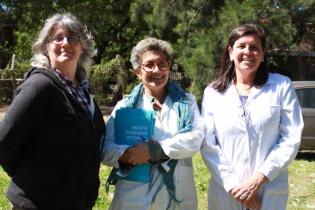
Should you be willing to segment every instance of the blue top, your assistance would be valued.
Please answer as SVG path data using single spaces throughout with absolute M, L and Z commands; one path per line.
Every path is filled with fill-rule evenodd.
M 248 98 L 248 96 L 240 95 L 239 94 L 240 101 L 241 99 L 241 104 L 244 106 Z

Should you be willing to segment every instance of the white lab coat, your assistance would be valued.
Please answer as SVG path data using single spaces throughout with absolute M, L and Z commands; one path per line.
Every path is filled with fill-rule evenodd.
M 172 107 L 171 97 L 167 96 L 162 107 L 161 113 L 157 114 L 156 119 L 153 139 L 160 142 L 165 154 L 172 159 L 179 159 L 178 163 L 175 169 L 174 176 L 174 180 L 176 187 L 176 197 L 181 201 L 175 209 L 186 210 L 197 210 L 197 198 L 193 176 L 192 163 L 191 157 L 200 149 L 204 135 L 204 127 L 195 98 L 189 94 L 190 102 L 190 108 L 193 118 L 193 127 L 191 131 L 177 134 L 178 131 L 176 122 L 178 117 L 176 112 Z M 155 202 L 151 205 L 152 195 L 156 186 L 148 194 L 148 184 L 144 183 L 125 180 L 119 180 L 115 187 L 115 191 L 113 200 L 110 209 L 115 210 L 165 210 L 168 204 L 169 198 L 165 185 L 158 194 Z M 115 107 L 107 124 L 107 129 L 103 151 L 104 156 L 103 163 L 112 166 L 119 167 L 118 160 L 127 148 L 127 145 L 118 145 L 114 143 L 114 138 L 115 134 L 114 125 L 115 112 L 118 108 L 126 106 L 123 98 Z M 150 100 L 144 95 L 142 99 L 138 104 L 138 108 L 143 108 L 147 110 L 153 110 Z M 159 172 L 155 170 L 155 176 Z
M 290 80 L 286 77 L 278 74 L 270 74 L 266 84 L 260 88 L 253 88 L 243 108 L 238 93 L 234 84 L 230 84 L 225 92 L 219 93 L 210 86 L 205 89 L 202 105 L 202 115 L 206 129 L 205 139 L 201 151 L 203 159 L 211 173 L 211 181 L 208 191 L 208 210 L 241 210 L 246 208 L 242 206 L 227 193 L 232 189 L 237 186 L 243 181 L 249 178 L 256 172 L 260 172 L 266 176 L 271 181 L 264 185 L 259 191 L 259 195 L 262 201 L 262 210 L 285 210 L 288 197 L 288 174 L 287 167 L 293 160 L 298 152 L 303 124 L 301 109 L 295 92 Z

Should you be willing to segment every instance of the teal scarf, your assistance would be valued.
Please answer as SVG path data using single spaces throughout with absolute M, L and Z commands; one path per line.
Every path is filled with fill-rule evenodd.
M 178 115 L 177 125 L 178 129 L 178 133 L 181 133 L 189 131 L 192 129 L 192 119 L 191 114 L 189 111 L 190 107 L 187 93 L 180 87 L 174 82 L 169 81 L 167 84 L 167 91 L 173 103 L 173 107 L 176 111 Z M 167 209 L 171 208 L 171 201 L 178 203 L 180 202 L 176 197 L 175 191 L 176 189 L 173 176 L 178 160 L 172 159 L 168 161 L 168 166 L 170 167 L 170 171 L 166 171 L 160 164 L 152 167 L 158 169 L 160 173 L 163 177 L 163 181 L 159 185 L 151 201 L 154 202 L 158 193 L 162 188 L 165 184 L 169 195 L 169 200 Z M 142 97 L 144 92 L 144 88 L 142 82 L 136 86 L 126 100 L 126 107 L 135 108 L 138 104 L 140 97 Z M 152 187 L 156 182 L 156 178 L 154 181 L 152 175 L 149 186 L 149 192 L 152 188 Z

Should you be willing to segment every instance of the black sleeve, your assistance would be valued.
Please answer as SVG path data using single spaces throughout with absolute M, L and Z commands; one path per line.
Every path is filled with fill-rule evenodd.
M 0 125 L 0 164 L 10 177 L 13 175 L 15 170 L 18 166 L 22 151 L 24 146 L 31 135 L 33 133 L 37 131 L 43 123 L 45 118 L 45 112 L 48 108 L 49 100 L 52 84 L 49 78 L 40 74 L 35 74 L 26 80 L 23 84 L 18 87 L 13 100 L 9 108 L 9 109 Z

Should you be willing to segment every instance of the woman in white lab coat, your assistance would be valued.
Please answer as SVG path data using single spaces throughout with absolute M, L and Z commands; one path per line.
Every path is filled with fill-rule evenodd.
M 169 81 L 170 70 L 173 52 L 169 42 L 150 37 L 140 41 L 133 49 L 131 55 L 131 62 L 135 72 L 141 83 L 133 89 L 130 95 L 120 101 L 115 107 L 107 124 L 107 131 L 103 149 L 104 155 L 104 163 L 108 165 L 113 166 L 120 172 L 138 164 L 147 163 L 151 164 L 152 174 L 149 182 L 141 182 L 128 180 L 117 177 L 117 173 L 112 173 L 109 179 L 109 183 L 115 184 L 115 191 L 113 200 L 110 209 L 115 210 L 164 210 L 168 209 L 181 210 L 197 210 L 197 197 L 194 183 L 191 157 L 200 150 L 204 134 L 204 129 L 195 97 L 187 93 L 173 82 Z M 153 137 L 144 143 L 141 143 L 132 147 L 125 145 L 116 143 L 115 132 L 122 132 L 115 129 L 114 123 L 117 110 L 124 107 L 138 108 L 155 112 L 155 123 Z
M 299 148 L 303 122 L 300 106 L 290 80 L 286 77 L 279 74 L 268 73 L 263 62 L 266 50 L 265 32 L 261 27 L 255 24 L 244 24 L 233 30 L 229 38 L 228 44 L 222 57 L 220 71 L 213 83 L 205 89 L 202 104 L 202 115 L 206 128 L 205 140 L 201 150 L 203 159 L 211 173 L 211 180 L 208 191 L 208 210 L 240 210 L 251 209 L 274 210 L 285 210 L 288 198 L 288 165 L 294 160 Z

